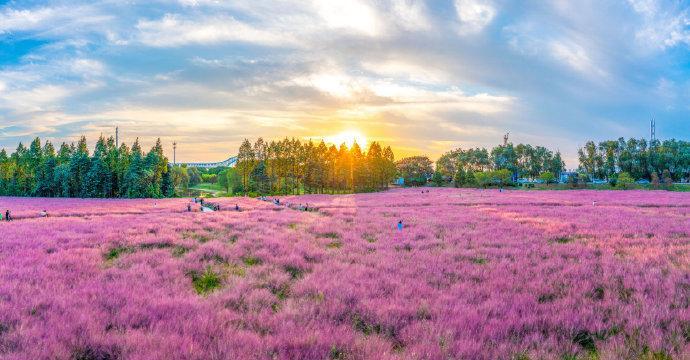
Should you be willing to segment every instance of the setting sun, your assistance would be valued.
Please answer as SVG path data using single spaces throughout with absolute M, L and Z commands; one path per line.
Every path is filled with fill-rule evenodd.
M 344 143 L 348 148 L 351 148 L 355 142 L 361 147 L 365 148 L 367 144 L 367 139 L 363 134 L 358 131 L 352 130 L 347 130 L 335 135 L 324 138 L 326 142 L 334 144 L 338 146 Z

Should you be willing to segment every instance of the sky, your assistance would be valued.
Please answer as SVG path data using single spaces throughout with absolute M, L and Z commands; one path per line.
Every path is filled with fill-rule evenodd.
M 0 146 L 9 150 L 37 136 L 56 142 L 73 141 L 84 133 L 94 143 L 99 134 L 112 135 L 117 125 L 123 140 L 131 143 L 137 136 L 148 146 L 160 136 L 170 157 L 174 140 L 178 143 L 177 161 L 220 161 L 235 153 L 242 139 L 295 137 L 303 139 L 335 138 L 340 132 L 353 133 L 392 146 L 397 157 L 428 154 L 432 159 L 455 147 L 496 146 L 509 131 L 511 142 L 545 146 L 562 152 L 568 168 L 577 167 L 577 150 L 585 141 L 649 136 L 649 119 L 656 118 L 658 138 L 690 138 L 690 0 L 554 0 L 550 1 L 452 0 L 284 0 L 184 0 L 0 1 Z

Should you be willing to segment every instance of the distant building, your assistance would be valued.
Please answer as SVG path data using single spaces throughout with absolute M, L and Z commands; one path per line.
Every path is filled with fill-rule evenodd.
M 559 180 L 560 183 L 565 183 L 569 182 L 571 178 L 576 177 L 577 177 L 577 172 L 571 171 L 564 171 L 560 173 Z

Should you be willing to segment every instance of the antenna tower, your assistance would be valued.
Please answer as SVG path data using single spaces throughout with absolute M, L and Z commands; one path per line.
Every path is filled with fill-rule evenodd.
M 173 166 L 176 166 L 176 153 L 177 143 L 175 142 L 173 142 Z

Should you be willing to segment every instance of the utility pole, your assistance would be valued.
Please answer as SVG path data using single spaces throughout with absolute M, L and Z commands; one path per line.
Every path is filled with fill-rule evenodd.
M 509 132 L 505 134 L 503 138 L 504 140 L 503 145 L 506 146 L 507 146 L 509 137 Z
M 650 123 L 650 142 L 654 142 L 656 139 L 656 130 L 655 121 L 652 117 L 652 119 Z
M 116 143 L 116 148 L 119 148 L 119 127 L 116 127 L 115 139 Z
M 176 166 L 176 151 L 177 143 L 175 142 L 173 142 L 173 166 Z

